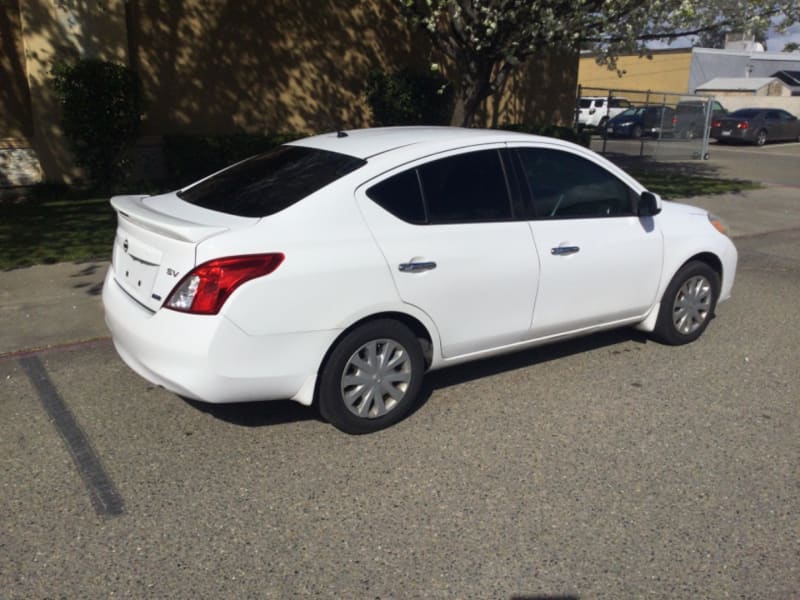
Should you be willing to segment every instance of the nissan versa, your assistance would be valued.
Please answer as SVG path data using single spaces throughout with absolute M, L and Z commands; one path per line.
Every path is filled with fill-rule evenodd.
M 307 406 L 317 402 L 322 417 L 349 434 L 376 431 L 398 421 L 413 407 L 426 371 L 613 327 L 636 326 L 666 344 L 685 344 L 699 337 L 712 319 L 717 303 L 730 297 L 738 255 L 719 220 L 704 210 L 662 200 L 614 165 L 583 147 L 550 138 L 500 131 L 449 128 L 407 127 L 338 132 L 299 140 L 243 161 L 176 192 L 155 196 L 117 196 L 110 200 L 119 217 L 112 262 L 102 290 L 106 319 L 122 360 L 144 378 L 182 396 L 212 403 L 291 398 Z

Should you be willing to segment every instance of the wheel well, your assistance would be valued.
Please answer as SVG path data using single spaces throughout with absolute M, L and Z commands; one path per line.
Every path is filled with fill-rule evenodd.
M 398 312 L 385 312 L 373 314 L 354 323 L 340 333 L 327 350 L 320 364 L 320 371 L 325 364 L 331 352 L 341 339 L 350 332 L 366 323 L 382 319 L 389 319 L 397 321 L 407 326 L 420 342 L 426 364 L 426 368 L 430 366 L 432 359 L 433 346 L 432 337 L 430 333 L 424 325 L 417 319 L 407 314 Z
M 721 260 L 715 255 L 712 253 L 706 252 L 695 255 L 685 262 L 684 265 L 692 261 L 698 261 L 707 264 L 710 268 L 716 272 L 722 282 L 723 272 Z

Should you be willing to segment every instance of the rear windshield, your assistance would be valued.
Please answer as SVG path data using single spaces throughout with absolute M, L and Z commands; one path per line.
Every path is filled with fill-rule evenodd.
M 264 217 L 280 211 L 347 174 L 366 164 L 364 160 L 324 150 L 292 146 L 282 146 L 274 150 L 250 158 L 214 175 L 199 183 L 179 192 L 178 196 L 186 202 L 227 214 L 246 217 Z

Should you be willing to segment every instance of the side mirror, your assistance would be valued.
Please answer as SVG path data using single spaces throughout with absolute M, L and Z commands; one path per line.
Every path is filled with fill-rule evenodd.
M 643 217 L 647 217 L 654 216 L 661 212 L 661 199 L 658 195 L 648 191 L 644 191 L 640 196 L 637 209 L 638 216 Z

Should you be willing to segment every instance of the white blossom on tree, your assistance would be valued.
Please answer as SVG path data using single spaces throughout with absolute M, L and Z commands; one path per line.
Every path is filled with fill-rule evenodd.
M 502 88 L 510 74 L 528 57 L 544 50 L 577 49 L 582 42 L 591 42 L 599 52 L 598 60 L 614 69 L 616 57 L 622 53 L 637 52 L 643 55 L 647 53 L 647 42 L 696 35 L 715 30 L 745 30 L 766 29 L 771 23 L 780 30 L 800 20 L 800 2 L 796 0 L 621 0 L 394 0 L 399 3 L 409 21 L 427 32 L 435 48 L 449 61 L 449 73 L 454 77 L 456 104 L 452 123 L 464 126 L 470 125 L 481 103 L 488 97 Z

